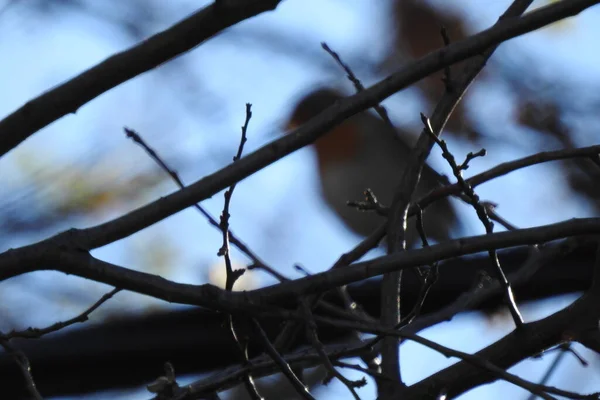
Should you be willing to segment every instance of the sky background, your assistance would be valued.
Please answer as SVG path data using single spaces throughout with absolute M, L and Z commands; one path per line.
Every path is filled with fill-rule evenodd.
M 237 149 L 246 103 L 253 104 L 245 154 L 257 149 L 279 135 L 296 97 L 312 86 L 327 83 L 353 90 L 319 43 L 325 41 L 347 61 L 370 63 L 382 56 L 389 44 L 387 12 L 380 2 L 359 0 L 286 0 L 276 9 L 227 30 L 186 55 L 115 88 L 39 132 L 0 160 L 0 207 L 18 210 L 26 201 L 32 214 L 46 202 L 60 202 L 66 191 L 60 180 L 65 174 L 89 176 L 88 183 L 107 186 L 140 173 L 156 184 L 134 196 L 125 195 L 78 217 L 21 236 L 1 237 L 0 250 L 35 242 L 71 226 L 86 227 L 99 224 L 175 190 L 174 183 L 154 177 L 162 175 L 150 158 L 122 134 L 124 125 L 138 132 L 190 183 L 228 164 Z M 312 273 L 327 270 L 338 257 L 361 239 L 348 231 L 319 200 L 313 153 L 305 148 L 242 181 L 236 188 L 231 207 L 231 228 L 250 248 L 287 276 L 300 277 L 293 265 L 300 264 Z M 0 75 L 4 96 L 0 96 L 0 115 L 6 116 L 28 100 L 138 42 L 130 32 L 115 29 L 114 20 L 137 10 L 117 2 L 91 2 L 87 10 L 38 11 L 24 0 L 0 12 Z M 130 268 L 160 274 L 177 282 L 206 283 L 209 267 L 220 262 L 216 255 L 221 243 L 221 234 L 191 208 L 126 239 L 92 252 L 98 258 Z M 503 44 L 493 57 L 535 61 L 542 74 L 564 76 L 576 87 L 600 80 L 597 44 L 600 8 L 596 7 L 564 22 Z M 481 198 L 499 203 L 498 213 L 521 228 L 594 215 L 593 207 L 564 190 L 565 179 L 557 165 L 547 164 L 515 173 L 477 188 Z M 73 316 L 108 290 L 107 286 L 53 272 L 38 272 L 0 284 L 2 327 L 42 326 Z M 487 148 L 489 155 L 472 162 L 467 177 L 499 163 L 531 154 L 540 146 L 540 138 L 513 125 L 514 100 L 500 84 L 493 81 L 474 89 L 475 118 L 488 128 L 494 145 Z M 474 352 L 511 331 L 511 323 L 504 315 L 488 318 L 469 313 L 422 333 L 425 337 L 460 350 Z M 549 384 L 582 392 L 598 391 L 598 356 L 579 348 L 591 365 L 585 370 L 570 356 Z M 491 26 L 510 1 L 487 0 L 484 8 L 478 0 L 431 0 L 437 5 L 468 16 L 472 33 Z M 402 371 L 408 385 L 454 362 L 410 342 L 402 348 Z M 146 312 L 171 306 L 136 294 L 120 293 L 95 314 L 89 323 L 97 323 L 113 315 Z M 395 122 L 419 131 L 419 113 L 424 105 L 409 89 L 383 102 Z M 143 24 L 150 33 L 158 33 L 210 1 L 173 1 L 158 17 Z M 463 399 L 527 398 L 524 391 L 502 381 L 464 394 Z M 526 320 L 541 318 L 569 303 L 574 295 L 523 307 Z M 536 381 L 544 372 L 552 355 L 520 364 L 510 371 Z M 464 221 L 464 235 L 483 234 L 473 211 L 457 203 Z M 459 160 L 480 147 L 451 137 L 448 144 Z M 347 398 L 347 390 L 335 381 L 320 392 L 319 398 Z M 282 32 L 281 43 L 291 36 L 303 45 L 297 49 L 268 42 L 272 32 Z M 217 218 L 223 206 L 223 195 L 219 193 L 202 204 Z M 580 129 L 577 145 L 598 144 L 597 130 Z M 268 285 L 274 281 L 262 273 L 255 273 L 248 285 Z M 437 150 L 428 161 L 441 172 L 449 172 Z M 119 395 L 127 399 L 148 398 L 143 390 Z M 365 398 L 375 398 L 372 384 L 360 392 Z M 366 73 L 363 82 L 368 86 L 378 78 Z M 247 260 L 234 250 L 235 258 L 242 264 Z M 310 60 L 301 60 L 305 50 L 310 49 Z M 357 379 L 360 374 L 343 371 L 348 377 Z M 106 393 L 94 398 L 111 398 Z

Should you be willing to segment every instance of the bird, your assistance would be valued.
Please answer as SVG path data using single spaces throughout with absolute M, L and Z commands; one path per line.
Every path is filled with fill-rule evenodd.
M 335 127 L 315 141 L 312 147 L 316 154 L 322 199 L 350 230 L 359 235 L 365 237 L 372 233 L 384 222 L 385 217 L 374 212 L 361 211 L 348 205 L 348 201 L 353 201 L 364 198 L 365 189 L 370 189 L 382 206 L 390 206 L 397 186 L 401 178 L 411 147 L 407 142 L 407 134 L 396 129 L 390 124 L 368 110 L 351 117 Z M 285 128 L 288 132 L 313 118 L 344 97 L 339 91 L 328 87 L 322 87 L 302 96 L 296 103 L 290 115 Z M 457 214 L 448 199 L 443 199 L 426 208 L 423 213 L 423 222 L 427 238 L 440 242 L 450 238 L 451 229 L 457 224 Z M 440 186 L 438 173 L 425 163 L 420 180 L 412 199 L 417 199 Z M 415 248 L 420 242 L 414 219 L 408 221 L 406 236 L 407 247 Z

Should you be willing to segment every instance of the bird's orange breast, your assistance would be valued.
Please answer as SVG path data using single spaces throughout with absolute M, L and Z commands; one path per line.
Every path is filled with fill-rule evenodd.
M 314 145 L 316 149 L 320 169 L 326 168 L 327 164 L 335 163 L 346 162 L 356 157 L 360 147 L 360 137 L 353 123 L 343 123 L 330 131 L 316 141 Z

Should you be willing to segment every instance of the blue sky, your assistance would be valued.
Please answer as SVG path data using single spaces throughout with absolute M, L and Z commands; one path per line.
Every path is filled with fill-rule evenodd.
M 191 67 L 185 68 L 187 87 L 167 87 L 166 75 L 179 72 L 167 65 L 121 85 L 46 128 L 0 160 L 0 183 L 14 191 L 24 190 L 19 167 L 28 162 L 38 166 L 40 175 L 56 161 L 68 165 L 97 155 L 101 161 L 94 165 L 108 175 L 155 168 L 151 160 L 122 135 L 123 125 L 139 131 L 174 167 L 185 165 L 181 178 L 190 183 L 228 163 L 236 150 L 246 102 L 254 104 L 246 153 L 262 146 L 278 134 L 290 107 L 290 100 L 310 84 L 331 82 L 351 88 L 340 71 L 339 76 L 252 43 L 239 44 L 250 31 L 288 31 L 319 51 L 319 42 L 326 41 L 336 52 L 376 58 L 386 46 L 384 10 L 374 2 L 330 0 L 286 0 L 278 9 L 237 26 L 184 56 Z M 289 276 L 299 276 L 292 265 L 299 263 L 313 273 L 324 270 L 358 240 L 318 201 L 313 154 L 303 149 L 239 183 L 231 207 L 231 228 L 260 256 Z M 7 115 L 32 97 L 98 63 L 115 52 L 133 45 L 133 41 L 101 20 L 81 13 L 62 13 L 60 19 L 26 14 L 18 7 L 0 14 L 0 48 L 5 56 L 0 66 L 4 96 L 0 96 L 0 115 Z M 153 270 L 179 282 L 202 283 L 206 278 L 206 266 L 215 263 L 221 236 L 193 210 L 186 210 L 125 240 L 95 251 L 95 256 L 134 269 L 148 270 L 147 259 L 140 256 L 154 240 L 165 244 L 170 267 Z M 500 204 L 499 213 L 521 227 L 592 215 L 592 208 L 559 189 L 567 185 L 559 167 L 549 165 L 518 172 L 477 189 L 482 198 Z M 573 19 L 502 45 L 497 55 L 526 54 L 541 64 L 547 74 L 568 75 L 578 84 L 600 79 L 597 54 L 599 7 L 594 8 Z M 93 298 L 108 290 L 106 286 L 51 272 L 41 272 L 32 277 L 17 278 L 0 286 L 4 301 L 0 311 L 25 315 L 21 324 L 41 326 L 71 316 L 84 306 L 65 294 L 48 305 L 47 299 L 23 290 L 25 283 L 54 287 L 58 280 L 63 286 L 57 292 L 85 291 Z M 526 145 L 537 138 L 511 125 L 512 100 L 499 85 L 490 84 L 476 89 L 477 116 L 482 122 L 502 127 L 522 146 L 500 145 L 488 149 L 488 156 L 473 163 L 467 177 L 498 163 L 533 153 Z M 424 336 L 460 350 L 475 351 L 511 330 L 509 321 L 493 322 L 476 315 L 461 315 L 451 322 L 424 332 Z M 483 8 L 480 1 L 434 0 L 435 4 L 468 14 L 474 32 L 492 25 L 510 1 L 488 0 Z M 453 362 L 410 343 L 403 348 L 403 370 L 409 383 Z M 584 370 L 572 364 L 564 364 L 551 384 L 567 389 L 600 390 L 583 384 L 585 374 L 597 377 L 598 358 L 587 354 L 592 366 Z M 115 312 L 126 313 L 150 311 L 163 304 L 135 294 L 119 294 L 96 319 Z M 385 102 L 395 121 L 416 125 L 422 104 L 409 94 L 400 94 Z M 176 189 L 168 182 L 134 204 L 124 204 L 78 221 L 80 227 L 92 226 Z M 525 393 L 511 385 L 502 383 L 481 388 L 465 395 L 464 399 L 499 398 Z M 164 29 L 206 2 L 179 1 L 153 31 Z M 568 301 L 567 297 L 524 312 L 528 318 L 538 318 Z M 526 377 L 542 376 L 545 360 L 534 360 L 515 367 L 514 372 L 534 371 Z M 472 212 L 464 208 L 468 234 L 483 233 Z M 217 217 L 224 201 L 221 193 L 203 203 Z M 476 148 L 453 139 L 449 144 L 459 158 Z M 329 398 L 347 397 L 346 389 L 335 382 L 325 391 Z M 599 136 L 591 132 L 579 135 L 581 145 L 596 144 Z M 17 238 L 8 247 L 42 239 L 52 232 L 41 232 L 38 237 Z M 441 171 L 448 171 L 438 152 L 429 159 Z M 580 370 L 575 388 L 575 378 L 565 371 Z M 259 283 L 273 282 L 258 273 Z M 366 389 L 365 398 L 372 398 L 372 386 Z M 146 398 L 138 393 L 129 398 Z M 322 52 L 325 64 L 329 56 Z

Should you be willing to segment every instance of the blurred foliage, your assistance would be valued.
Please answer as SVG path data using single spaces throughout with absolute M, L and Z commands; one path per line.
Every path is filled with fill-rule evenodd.
M 12 195 L 7 195 L 2 200 L 6 202 L 2 208 L 3 215 L 0 221 L 0 233 L 7 235 L 21 235 L 32 231 L 43 230 L 56 225 L 67 226 L 77 218 L 97 214 L 101 215 L 107 211 L 130 207 L 134 204 L 139 204 L 144 194 L 156 187 L 166 179 L 165 174 L 158 170 L 144 171 L 129 175 L 123 173 L 126 169 L 119 163 L 114 161 L 113 154 L 103 154 L 104 158 L 88 162 L 82 160 L 76 163 L 63 164 L 63 161 L 49 153 L 27 151 L 19 153 L 14 165 L 18 169 L 19 181 L 10 183 Z

